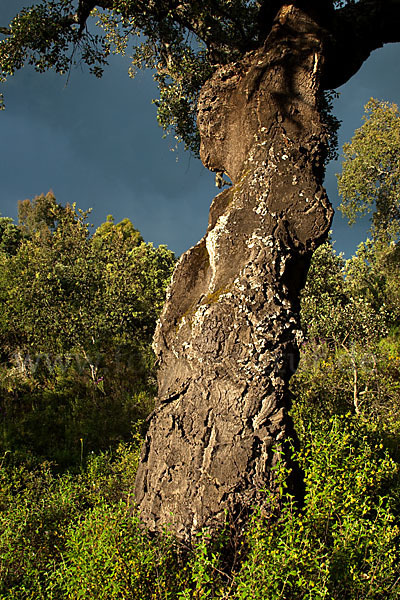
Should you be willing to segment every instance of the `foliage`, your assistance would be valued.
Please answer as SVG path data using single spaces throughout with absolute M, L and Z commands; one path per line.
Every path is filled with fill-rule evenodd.
M 399 342 L 397 337 L 388 336 L 378 341 L 367 343 L 363 340 L 350 346 L 342 345 L 330 347 L 325 343 L 308 342 L 303 346 L 300 364 L 292 383 L 292 391 L 296 395 L 298 406 L 312 407 L 313 411 L 326 417 L 336 414 L 347 414 L 349 411 L 365 419 L 369 419 L 372 426 L 377 427 L 390 437 L 398 434 L 400 411 L 400 363 Z
M 302 293 L 302 308 L 301 313 L 303 330 L 308 337 L 315 339 L 332 339 L 344 335 L 341 314 L 347 301 L 344 289 L 344 283 L 342 271 L 344 264 L 343 255 L 336 255 L 329 240 L 315 251 L 310 267 L 305 287 Z
M 301 296 L 301 310 L 302 326 L 307 340 L 313 343 L 326 344 L 330 347 L 345 344 L 347 348 L 361 339 L 371 341 L 387 334 L 389 329 L 397 323 L 396 314 L 388 308 L 396 305 L 395 287 L 391 282 L 395 276 L 396 268 L 393 263 L 384 271 L 383 260 L 378 259 L 378 246 L 368 242 L 370 249 L 367 257 L 366 252 L 367 245 L 363 243 L 359 246 L 356 256 L 346 262 L 341 255 L 336 255 L 330 240 L 319 247 L 314 253 L 305 287 Z M 365 289 L 370 285 L 370 293 Z
M 195 113 L 199 90 L 218 64 L 230 61 L 255 45 L 258 33 L 257 22 L 259 3 L 253 0 L 206 0 L 202 2 L 182 2 L 173 7 L 167 2 L 133 2 L 129 0 L 86 2 L 77 3 L 73 0 L 41 0 L 35 6 L 21 11 L 13 20 L 7 29 L 1 29 L 5 37 L 0 43 L 0 81 L 4 81 L 27 63 L 40 72 L 51 68 L 63 75 L 75 64 L 86 63 L 94 75 L 101 76 L 110 53 L 125 54 L 128 49 L 132 56 L 131 77 L 141 68 L 151 68 L 160 90 L 160 96 L 157 102 L 159 123 L 167 132 L 174 131 L 176 138 L 185 142 L 185 146 L 198 154 L 198 138 Z M 95 34 L 85 25 L 90 13 L 95 18 L 99 33 Z
M 311 406 L 316 413 L 328 417 L 336 413 L 345 414 L 350 410 L 361 418 L 368 419 L 389 438 L 395 438 L 398 434 L 400 397 L 399 360 L 400 295 L 399 280 L 399 243 L 397 235 L 398 224 L 395 212 L 397 204 L 396 189 L 397 150 L 395 141 L 398 117 L 397 106 L 371 100 L 366 107 L 367 117 L 362 128 L 356 132 L 351 144 L 345 146 L 346 159 L 339 182 L 348 216 L 355 218 L 358 211 L 373 210 L 372 238 L 360 244 L 355 255 L 347 261 L 335 254 L 330 243 L 322 245 L 314 254 L 307 282 L 302 294 L 302 323 L 305 336 L 299 369 L 292 381 L 292 389 L 297 398 L 298 406 Z M 377 178 L 378 169 L 383 177 Z
M 398 447 L 400 432 L 400 343 L 397 330 L 369 335 L 363 316 L 357 316 L 363 303 L 372 324 L 378 317 L 364 282 L 372 257 L 366 263 L 361 252 L 357 260 L 363 260 L 364 270 L 336 255 L 328 243 L 315 254 L 303 300 L 303 321 L 307 338 L 298 372 L 293 383 L 294 403 L 292 413 L 302 447 L 295 456 L 304 472 L 306 491 L 303 505 L 296 504 L 284 489 L 288 473 L 283 462 L 277 465 L 282 484 L 278 494 L 266 491 L 272 515 L 267 519 L 256 510 L 239 538 L 230 539 L 229 528 L 213 541 L 203 531 L 191 548 L 184 547 L 167 532 L 156 538 L 147 536 L 134 509 L 132 492 L 139 447 L 138 437 L 133 445 L 122 445 L 112 454 L 90 454 L 79 473 L 55 476 L 47 464 L 29 468 L 20 464 L 14 452 L 3 456 L 0 485 L 0 598 L 8 599 L 43 598 L 55 600 L 88 596 L 105 599 L 138 598 L 145 600 L 208 598 L 230 600 L 265 599 L 354 599 L 395 600 L 400 594 L 399 570 L 400 458 Z M 95 247 L 110 250 L 118 240 L 124 245 L 124 231 L 136 235 L 128 223 L 118 226 L 109 217 L 92 238 Z M 379 286 L 378 304 L 385 296 L 386 286 Z M 381 249 L 370 244 L 371 254 Z M 395 273 L 395 258 L 390 264 Z
M 305 325 L 318 296 L 323 303 L 306 329 L 307 341 L 303 348 L 301 364 L 293 384 L 294 401 L 292 413 L 301 444 L 295 458 L 303 469 L 306 490 L 303 505 L 298 505 L 285 489 L 288 468 L 278 461 L 277 468 L 282 485 L 278 493 L 266 491 L 271 513 L 268 520 L 256 510 L 239 538 L 230 538 L 229 528 L 213 540 L 203 531 L 190 549 L 183 546 L 167 532 L 156 538 L 148 536 L 135 512 L 132 492 L 140 442 L 137 434 L 133 444 L 120 445 L 113 453 L 83 455 L 80 473 L 55 475 L 50 464 L 20 463 L 17 452 L 4 454 L 0 472 L 0 598 L 9 599 L 41 598 L 52 599 L 95 597 L 101 599 L 139 598 L 145 600 L 208 598 L 230 600 L 265 599 L 354 599 L 395 600 L 400 595 L 399 565 L 400 466 L 399 443 L 400 429 L 400 343 L 397 331 L 367 338 L 358 327 L 347 337 L 344 328 L 330 327 L 326 315 L 336 311 L 349 321 L 358 314 L 344 311 L 352 299 L 359 304 L 366 290 L 357 278 L 358 269 L 349 268 L 345 280 L 346 263 L 326 244 L 315 257 L 303 301 Z M 110 239 L 123 241 L 123 231 L 132 231 L 128 223 L 118 228 L 110 217 L 93 238 L 93 244 L 104 249 Z M 369 300 L 365 310 L 375 312 Z M 326 340 L 321 338 L 323 332 L 331 332 Z
M 21 230 L 14 224 L 12 219 L 7 217 L 0 217 L 0 253 L 3 253 L 7 255 L 12 255 L 16 253 L 21 241 L 22 235 Z
M 393 239 L 398 239 L 399 232 L 400 210 L 399 200 L 400 194 L 400 169 L 399 165 L 400 131 L 400 114 L 396 104 L 371 99 L 365 107 L 364 124 L 355 133 L 350 143 L 345 145 L 343 149 L 344 160 L 342 172 L 338 177 L 338 186 L 342 201 L 340 208 L 351 224 L 355 222 L 358 215 L 364 215 L 373 211 L 373 234 L 378 237 L 383 231 Z
M 156 248 L 144 242 L 140 234 L 127 219 L 116 225 L 111 217 L 90 237 L 86 214 L 73 206 L 60 207 L 52 194 L 21 203 L 19 227 L 13 226 L 23 238 L 15 254 L 0 253 L 0 294 L 4 309 L 0 317 L 0 340 L 2 356 L 0 363 L 0 381 L 2 420 L 0 447 L 4 450 L 19 448 L 65 464 L 79 462 L 82 442 L 85 452 L 106 447 L 130 436 L 131 423 L 148 415 L 154 393 L 153 355 L 151 349 L 152 336 L 174 262 L 173 254 L 163 246 Z
M 392 329 L 398 327 L 400 323 L 400 294 L 399 283 L 400 245 L 386 235 L 381 235 L 373 240 L 369 240 L 360 244 L 355 255 L 346 264 L 345 274 L 348 290 L 352 297 L 359 299 L 363 298 L 376 312 L 381 314 L 385 321 L 388 329 Z
M 76 218 L 71 212 L 69 206 L 65 207 L 58 204 L 53 193 L 50 191 L 45 195 L 43 194 L 34 198 L 32 201 L 28 199 L 19 202 L 18 207 L 18 216 L 19 224 L 18 228 L 25 237 L 31 239 L 35 237 L 46 239 L 50 234 L 54 233 L 59 223 L 64 219 L 70 218 L 70 220 Z
M 199 151 L 199 139 L 196 122 L 196 107 L 200 89 L 219 65 L 238 60 L 247 52 L 262 44 L 269 32 L 277 12 L 284 2 L 280 0 L 186 0 L 182 2 L 129 0 L 40 0 L 34 6 L 24 9 L 13 19 L 8 28 L 0 28 L 0 32 L 5 37 L 0 42 L 0 82 L 4 82 L 27 63 L 40 72 L 51 69 L 61 74 L 67 73 L 73 65 L 86 64 L 95 76 L 101 77 L 110 54 L 131 55 L 130 75 L 134 77 L 138 69 L 147 68 L 151 69 L 159 89 L 159 98 L 155 100 L 158 121 L 167 134 L 171 133 L 197 156 Z M 338 121 L 330 114 L 332 93 L 326 93 L 324 97 L 322 110 L 330 132 L 330 157 L 335 157 Z M 326 0 L 326 4 L 338 8 L 351 2 Z M 86 25 L 89 17 L 96 19 L 93 25 Z
M 385 443 L 364 423 L 348 415 L 329 419 L 322 423 L 308 415 L 297 413 L 296 424 L 302 436 L 302 450 L 297 457 L 305 471 L 306 493 L 304 505 L 300 507 L 283 494 L 270 496 L 271 510 L 277 509 L 276 518 L 266 520 L 256 512 L 241 538 L 241 546 L 233 568 L 229 537 L 227 533 L 211 541 L 204 531 L 191 548 L 184 547 L 166 532 L 158 538 L 150 537 L 141 526 L 134 508 L 131 494 L 138 455 L 138 444 L 120 446 L 115 453 L 90 457 L 81 474 L 54 476 L 45 464 L 30 472 L 24 467 L 13 465 L 12 456 L 3 457 L 0 484 L 0 598 L 7 599 L 45 598 L 55 600 L 90 597 L 102 599 L 138 598 L 145 600 L 208 598 L 237 600 L 313 598 L 338 599 L 372 598 L 378 600 L 397 598 L 400 591 L 398 575 L 399 547 L 398 505 L 399 501 L 399 465 L 385 448 Z M 283 466 L 278 463 L 282 478 L 287 476 Z
M 56 570 L 61 568 L 63 555 L 66 551 L 69 533 L 74 524 L 78 529 L 85 514 L 89 515 L 107 505 L 111 514 L 113 505 L 117 514 L 123 492 L 132 487 L 139 449 L 137 437 L 132 443 L 118 446 L 114 454 L 102 454 L 90 456 L 84 471 L 73 476 L 67 473 L 62 477 L 55 477 L 52 473 L 50 464 L 45 463 L 32 470 L 23 465 L 16 465 L 12 454 L 8 453 L 2 458 L 0 476 L 0 526 L 2 534 L 0 538 L 0 598 L 53 598 L 53 588 L 57 581 L 54 577 Z
M 307 282 L 302 294 L 302 323 L 305 336 L 299 368 L 291 384 L 300 404 L 313 406 L 315 411 L 329 416 L 338 412 L 343 414 L 350 410 L 361 417 L 369 419 L 391 436 L 398 434 L 400 397 L 399 393 L 398 346 L 400 321 L 399 254 L 399 241 L 394 233 L 398 226 L 393 212 L 386 210 L 390 203 L 397 203 L 394 190 L 395 175 L 381 178 L 381 188 L 373 180 L 367 181 L 366 160 L 380 160 L 382 168 L 385 160 L 388 171 L 397 169 L 394 143 L 390 149 L 390 139 L 395 135 L 393 118 L 397 118 L 397 108 L 392 105 L 370 101 L 366 108 L 371 117 L 356 134 L 351 145 L 344 147 L 350 162 L 345 162 L 343 173 L 339 178 L 343 190 L 346 185 L 349 214 L 362 208 L 361 189 L 369 199 L 368 205 L 373 211 L 373 237 L 360 244 L 355 255 L 347 261 L 335 254 L 330 243 L 322 245 L 314 254 Z M 374 190 L 375 198 L 368 196 Z
M 338 133 L 341 123 L 341 121 L 333 114 L 334 100 L 340 96 L 335 90 L 324 90 L 320 98 L 320 108 L 322 120 L 325 124 L 328 135 L 328 150 L 327 161 L 333 160 L 337 160 L 338 156 Z
M 398 552 L 399 528 L 391 500 L 385 495 L 389 486 L 398 487 L 398 466 L 383 449 L 383 444 L 370 441 L 368 430 L 350 417 L 334 418 L 321 423 L 304 416 L 295 423 L 302 435 L 302 449 L 297 458 L 305 472 L 306 493 L 304 507 L 299 507 L 289 499 L 280 507 L 280 517 L 272 523 L 255 516 L 247 534 L 248 552 L 238 577 L 238 594 L 231 597 L 243 599 L 250 597 L 256 599 L 327 598 L 396 598 L 399 591 L 398 570 Z
M 302 323 L 305 336 L 299 367 L 292 381 L 292 389 L 300 403 L 308 405 L 328 416 L 337 413 L 345 414 L 350 410 L 375 422 L 384 423 L 388 427 L 399 420 L 400 392 L 399 372 L 397 368 L 400 290 L 398 284 L 399 262 L 397 245 L 380 237 L 374 242 L 370 241 L 360 244 L 355 256 L 346 261 L 335 254 L 329 242 L 321 246 L 314 254 L 307 282 L 302 294 Z

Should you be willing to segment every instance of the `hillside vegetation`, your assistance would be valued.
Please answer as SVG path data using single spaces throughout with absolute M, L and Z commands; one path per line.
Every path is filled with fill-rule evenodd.
M 387 139 L 400 119 L 395 106 L 374 101 L 368 105 L 365 124 L 345 149 L 345 161 L 340 183 L 344 209 L 354 219 L 358 209 L 372 210 L 373 220 L 369 236 L 349 261 L 336 254 L 330 241 L 316 250 L 302 298 L 302 344 L 300 365 L 292 380 L 292 414 L 300 443 L 293 453 L 304 471 L 305 495 L 301 506 L 285 491 L 286 471 L 278 462 L 279 494 L 264 491 L 274 517 L 267 520 L 256 510 L 241 537 L 232 536 L 229 523 L 218 539 L 209 540 L 205 530 L 192 549 L 183 546 L 168 533 L 154 539 L 140 525 L 132 493 L 142 437 L 155 392 L 155 372 L 150 342 L 174 263 L 174 255 L 164 247 L 152 248 L 127 219 L 116 225 L 111 217 L 90 236 L 86 214 L 72 206 L 60 207 L 52 194 L 21 203 L 19 225 L 4 217 L 0 219 L 0 333 L 1 353 L 0 376 L 0 599 L 202 600 L 206 599 L 259 600 L 296 599 L 379 600 L 400 598 L 400 253 L 396 190 L 399 146 Z M 374 199 L 364 190 L 373 165 L 379 165 L 371 178 Z M 354 159 L 367 170 L 357 180 Z M 388 158 L 377 154 L 379 143 Z

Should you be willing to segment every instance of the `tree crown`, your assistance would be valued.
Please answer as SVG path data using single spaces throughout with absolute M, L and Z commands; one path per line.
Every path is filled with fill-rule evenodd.
M 4 81 L 27 63 L 40 72 L 52 69 L 61 74 L 67 73 L 73 64 L 86 64 L 95 76 L 101 76 L 110 54 L 131 54 L 130 76 L 134 76 L 138 69 L 151 68 L 159 88 L 159 97 L 155 102 L 158 108 L 158 122 L 168 133 L 173 131 L 177 140 L 183 140 L 186 147 L 198 154 L 198 136 L 196 124 L 196 108 L 199 91 L 204 83 L 218 66 L 238 59 L 247 52 L 263 44 L 269 33 L 278 12 L 287 1 L 281 0 L 39 0 L 35 5 L 20 11 L 7 27 L 0 27 L 0 81 Z M 324 27 L 337 22 L 336 16 L 352 7 L 365 4 L 370 13 L 374 0 L 294 0 L 293 3 L 316 15 Z M 353 19 L 353 14 L 343 15 Z
M 371 99 L 365 106 L 364 123 L 355 133 L 350 143 L 344 145 L 343 150 L 344 159 L 342 172 L 338 177 L 338 184 L 339 192 L 342 197 L 342 202 L 339 208 L 352 225 L 358 217 L 372 212 L 372 233 L 374 237 L 384 234 L 398 240 L 400 228 L 400 113 L 396 104 Z

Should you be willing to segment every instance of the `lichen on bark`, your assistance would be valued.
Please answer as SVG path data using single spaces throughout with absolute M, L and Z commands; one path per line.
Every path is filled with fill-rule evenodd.
M 202 161 L 209 169 L 227 172 L 234 185 L 217 196 L 211 205 L 209 227 L 203 239 L 179 259 L 153 342 L 160 366 L 158 398 L 142 453 L 136 481 L 136 501 L 144 522 L 152 530 L 171 529 L 177 536 L 188 540 L 205 526 L 213 533 L 228 519 L 238 529 L 256 504 L 267 512 L 264 488 L 275 489 L 274 467 L 280 451 L 290 460 L 286 440 L 294 434 L 289 412 L 288 382 L 298 363 L 299 313 L 299 292 L 303 286 L 313 250 L 327 237 L 333 213 L 322 184 L 327 146 L 327 131 L 320 114 L 321 74 L 324 52 L 324 32 L 312 18 L 293 5 L 284 5 L 264 45 L 237 62 L 221 67 L 202 89 L 198 109 Z

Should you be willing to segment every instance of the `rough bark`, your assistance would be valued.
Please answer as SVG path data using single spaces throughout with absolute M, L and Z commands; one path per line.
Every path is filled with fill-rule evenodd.
M 291 4 L 283 7 L 263 48 L 247 54 L 241 62 L 222 67 L 204 87 L 199 104 L 199 122 L 202 160 L 207 167 L 228 173 L 234 185 L 217 196 L 211 205 L 208 231 L 203 239 L 179 259 L 155 336 L 154 346 L 159 362 L 159 385 L 158 400 L 144 445 L 136 481 L 136 499 L 143 521 L 151 530 L 160 531 L 166 527 L 187 541 L 200 529 L 207 526 L 212 533 L 227 519 L 239 526 L 254 504 L 268 510 L 264 489 L 275 490 L 275 466 L 279 449 L 286 453 L 285 441 L 293 432 L 289 412 L 288 382 L 298 363 L 299 293 L 304 283 L 313 249 L 326 238 L 333 214 L 322 184 L 327 135 L 319 111 L 320 77 L 324 54 L 324 32 L 313 18 Z

